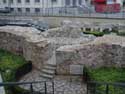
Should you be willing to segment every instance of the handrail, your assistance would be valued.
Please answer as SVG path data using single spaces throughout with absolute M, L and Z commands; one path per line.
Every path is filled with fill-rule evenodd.
M 54 94 L 54 81 L 53 80 L 51 81 L 39 81 L 25 82 L 4 82 L 0 83 L 0 87 L 8 86 L 6 87 L 8 87 L 22 85 L 28 85 L 26 84 L 30 85 L 30 90 L 29 91 L 33 93 L 34 92 L 33 85 L 34 84 L 38 84 L 43 83 L 44 85 L 44 93 L 47 94 L 48 94 L 47 89 L 48 91 L 47 86 L 47 82 L 51 82 L 52 84 L 52 93 L 50 94 Z
M 87 83 L 87 94 L 91 94 L 90 92 L 92 92 L 92 94 L 98 94 L 100 94 L 97 92 L 104 92 L 101 94 L 110 94 L 111 90 L 110 92 L 110 86 L 113 86 L 114 88 L 117 87 L 122 88 L 123 92 L 122 90 L 122 93 L 117 93 L 120 94 L 125 94 L 124 89 L 125 91 L 125 83 L 121 83 L 115 82 L 117 83 L 105 82 L 100 82 L 94 81 L 90 81 L 88 82 Z M 104 91 L 99 90 L 97 87 L 97 86 L 101 86 L 101 85 L 105 86 L 104 89 Z M 92 86 L 92 84 L 93 84 L 93 85 Z M 91 88 L 90 89 L 90 87 L 91 87 Z
M 102 82 L 94 81 L 90 81 L 86 83 L 91 84 L 98 84 L 103 85 L 101 84 L 106 85 L 114 85 L 121 86 L 125 86 L 125 83 L 121 83 L 115 82 L 116 83 L 106 82 Z
M 54 82 L 52 81 L 34 81 L 32 82 L 6 82 L 0 83 L 0 86 L 5 86 L 5 85 L 9 86 L 10 85 L 11 86 L 18 85 L 31 84 L 43 83 L 48 82 Z

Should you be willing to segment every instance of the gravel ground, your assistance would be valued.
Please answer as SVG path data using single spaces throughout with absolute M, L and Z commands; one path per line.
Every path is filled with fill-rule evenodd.
M 53 80 L 54 81 L 55 89 L 54 87 L 55 94 L 86 94 L 86 84 L 82 82 L 82 78 L 81 80 L 82 77 L 78 76 L 55 76 Z M 46 79 L 45 79 L 41 77 L 40 76 L 40 72 L 36 70 L 31 70 L 33 71 L 29 73 L 22 78 L 21 78 L 20 82 L 31 81 L 48 81 L 47 84 L 48 93 L 51 93 L 52 91 L 52 83 Z M 33 87 L 35 91 L 45 92 L 44 91 L 44 84 L 42 83 L 38 83 L 40 84 L 34 84 Z M 25 86 L 21 86 L 22 88 L 29 89 L 29 86 L 27 85 L 23 85 Z

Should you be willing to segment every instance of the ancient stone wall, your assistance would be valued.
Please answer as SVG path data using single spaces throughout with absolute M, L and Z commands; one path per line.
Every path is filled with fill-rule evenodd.
M 111 42 L 113 43 L 104 42 L 104 39 L 103 42 L 97 43 L 97 40 L 94 42 L 88 44 L 82 45 L 84 44 L 79 45 L 69 46 L 65 46 L 58 48 L 56 54 L 57 70 L 57 74 L 62 74 L 69 75 L 71 71 L 71 66 L 74 65 L 84 66 L 93 68 L 102 67 L 109 67 L 113 66 L 120 67 L 125 67 L 125 44 L 124 46 L 125 40 L 123 39 L 117 43 L 113 41 Z M 115 39 L 117 40 L 119 37 Z M 76 69 L 77 71 L 77 66 Z
M 16 54 L 21 55 L 23 54 L 23 46 L 22 48 L 23 44 L 22 44 L 24 40 L 24 37 L 17 36 L 8 32 L 9 33 L 2 31 L 4 32 L 0 32 L 0 48 L 5 49 Z
M 20 55 L 24 56 L 24 57 L 27 61 L 31 61 L 33 64 L 33 66 L 39 69 L 42 69 L 44 63 L 49 59 L 50 59 L 53 53 L 52 52 L 53 48 L 51 44 L 52 43 L 50 43 L 44 39 L 40 38 L 42 39 L 38 39 L 36 38 L 40 36 L 38 35 L 37 37 L 37 33 L 35 38 L 33 37 L 32 39 L 32 36 L 35 36 L 34 32 L 33 35 L 30 30 L 29 32 L 31 33 L 25 32 L 25 34 L 21 31 L 25 31 L 23 29 L 18 32 L 18 28 L 16 31 L 13 29 L 7 29 L 6 27 L 1 29 L 0 30 L 0 48 L 7 50 L 18 55 Z M 19 27 L 14 27 L 17 28 Z M 21 29 L 20 27 L 19 29 Z M 27 37 L 28 36 L 30 37 Z M 36 40 L 37 39 L 37 42 Z

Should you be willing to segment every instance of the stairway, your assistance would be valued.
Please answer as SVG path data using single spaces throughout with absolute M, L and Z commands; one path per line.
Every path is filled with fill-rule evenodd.
M 53 64 L 45 64 L 41 72 L 41 77 L 48 79 L 53 79 L 54 75 L 55 75 L 56 67 L 56 63 L 55 65 Z
M 41 72 L 41 77 L 48 79 L 53 79 L 55 74 L 56 68 L 56 63 L 55 52 L 54 50 L 52 57 L 45 63 Z

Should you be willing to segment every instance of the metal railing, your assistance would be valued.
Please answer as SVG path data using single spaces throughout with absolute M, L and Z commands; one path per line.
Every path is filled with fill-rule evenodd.
M 25 9 L 29 8 L 29 5 L 32 3 L 24 3 L 23 7 L 17 7 L 19 6 L 14 7 L 13 6 L 14 4 L 13 3 L 9 3 L 8 6 L 4 6 L 10 9 L 11 13 L 0 13 L 1 16 L 57 16 L 55 17 L 59 16 L 59 17 L 61 16 L 68 17 L 66 16 L 70 17 L 68 16 L 77 17 L 90 17 L 107 18 L 125 18 L 125 8 L 124 6 L 120 6 L 118 12 L 112 12 L 111 9 L 115 9 L 115 7 L 111 6 L 113 7 L 107 7 L 105 12 L 97 12 L 95 6 L 90 3 L 81 2 L 79 5 L 78 0 L 72 0 L 74 1 L 69 3 L 71 4 L 68 4 L 64 1 L 66 0 L 59 0 L 59 2 L 52 2 L 52 0 L 43 0 L 38 4 L 35 3 L 34 6 L 30 7 L 30 9 L 28 11 Z M 21 5 L 20 4 L 22 5 L 23 4 L 21 3 L 17 5 Z M 37 6 L 37 11 L 36 8 L 36 4 Z
M 21 13 L 17 12 L 7 13 L 0 13 L 0 16 L 10 16 L 14 17 L 21 16 L 27 16 L 28 18 L 28 16 L 32 17 L 33 16 L 37 17 L 38 15 L 38 17 L 42 16 L 47 17 L 86 17 L 89 18 L 87 17 L 92 18 L 119 18 L 117 19 L 125 18 L 125 12 L 113 13 L 99 13 L 95 12 L 81 13 L 76 13 L 77 10 L 75 10 L 69 11 L 72 13 L 65 12 L 63 11 L 61 12 L 57 10 L 57 13 L 56 10 L 53 12 L 50 10 L 50 11 L 43 13 L 44 12 L 36 13 Z M 62 9 L 64 9 L 60 7 L 60 11 Z M 70 10 L 68 8 L 65 10 Z
M 87 82 L 87 94 L 125 94 L 125 83 L 113 83 L 99 82 Z
M 15 94 L 54 94 L 54 82 L 52 81 L 36 81 L 32 82 L 10 82 L 0 83 L 0 87 L 4 87 L 7 94 L 12 94 L 10 93 Z

